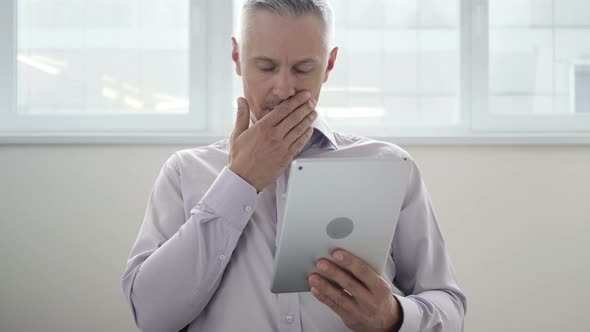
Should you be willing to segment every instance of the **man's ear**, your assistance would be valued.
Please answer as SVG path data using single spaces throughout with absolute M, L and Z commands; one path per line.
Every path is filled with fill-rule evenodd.
M 324 83 L 328 80 L 330 72 L 334 69 L 332 68 L 334 68 L 338 53 L 338 47 L 335 47 L 330 53 L 328 61 L 328 65 L 325 74 L 324 79 Z
M 237 75 L 241 76 L 241 70 L 240 59 L 239 46 L 235 37 L 232 37 L 232 59 L 235 64 L 236 68 L 236 71 Z

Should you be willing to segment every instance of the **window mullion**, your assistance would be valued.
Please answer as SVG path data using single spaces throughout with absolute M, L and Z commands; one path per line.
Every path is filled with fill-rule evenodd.
M 205 112 L 204 119 L 208 119 L 210 114 L 207 108 L 207 103 L 209 99 L 208 86 L 206 71 L 208 66 L 207 61 L 208 45 L 206 45 L 207 37 L 209 33 L 208 21 L 210 16 L 208 10 L 210 6 L 207 0 L 190 1 L 189 44 L 189 68 L 190 72 L 189 79 L 189 87 L 190 113 L 195 117 L 200 113 Z M 205 132 L 210 131 L 210 124 L 208 123 L 205 128 Z
M 471 2 L 471 61 L 471 73 L 470 77 L 471 93 L 470 107 L 471 109 L 472 129 L 474 132 L 481 131 L 485 126 L 486 119 L 489 113 L 489 23 L 489 5 L 488 0 L 474 0 L 466 2 Z
M 460 127 L 468 131 L 471 131 L 472 105 L 473 92 L 472 87 L 472 69 L 473 65 L 472 42 L 472 36 L 471 32 L 473 24 L 472 19 L 472 0 L 460 0 L 460 19 L 459 23 L 460 45 L 460 112 L 461 117 Z
M 231 61 L 231 39 L 233 31 L 233 24 L 234 0 L 219 0 L 215 1 L 208 1 L 208 17 L 213 18 L 208 21 L 208 34 L 206 38 L 207 60 L 207 67 L 203 74 L 207 76 L 208 95 L 207 110 L 210 129 L 209 134 L 217 136 L 229 136 L 233 127 L 234 104 L 233 97 L 233 65 Z
M 5 0 L 0 3 L 0 96 L 0 129 L 8 130 L 12 129 L 10 125 L 13 121 L 16 109 L 16 16 L 16 9 L 15 11 L 16 0 Z

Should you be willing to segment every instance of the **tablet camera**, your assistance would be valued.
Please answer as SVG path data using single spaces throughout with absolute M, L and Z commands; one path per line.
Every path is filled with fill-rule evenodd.
M 335 239 L 342 239 L 348 236 L 352 233 L 354 228 L 354 224 L 352 220 L 348 218 L 343 217 L 337 218 L 333 220 L 327 225 L 326 230 L 329 237 Z

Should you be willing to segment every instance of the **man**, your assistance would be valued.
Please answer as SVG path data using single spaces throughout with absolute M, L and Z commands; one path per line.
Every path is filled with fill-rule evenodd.
M 242 77 L 245 98 L 240 98 L 235 128 L 230 138 L 205 147 L 177 152 L 165 163 L 151 193 L 142 227 L 131 253 L 123 279 L 123 288 L 139 328 L 148 331 L 253 331 L 462 331 L 467 299 L 459 288 L 420 173 L 408 153 L 393 144 L 332 132 L 315 110 L 322 86 L 335 66 L 338 48 L 330 49 L 332 14 L 327 0 L 246 0 L 244 5 L 241 40 L 232 39 L 236 73 Z M 318 269 L 341 286 L 337 288 L 316 273 L 308 277 L 312 291 L 307 293 L 274 294 L 270 292 L 272 264 L 286 198 L 287 168 L 295 157 L 343 157 L 376 155 L 390 156 L 412 160 L 409 184 L 387 262 L 384 276 L 380 276 L 361 260 L 342 249 L 317 262 Z M 351 271 L 351 276 L 335 265 L 333 260 Z

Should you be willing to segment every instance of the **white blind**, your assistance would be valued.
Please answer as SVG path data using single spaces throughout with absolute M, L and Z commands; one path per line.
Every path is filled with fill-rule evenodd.
M 14 56 L 16 95 L 15 109 L 3 111 L 1 128 L 10 133 L 76 135 L 96 134 L 105 135 L 133 135 L 137 133 L 184 133 L 205 130 L 207 126 L 204 99 L 204 52 L 192 52 L 191 47 L 206 40 L 202 35 L 207 31 L 201 27 L 199 7 L 188 0 L 42 0 L 20 0 L 13 3 L 15 20 L 14 42 L 15 48 Z M 197 89 L 198 93 L 192 93 L 191 86 Z M 201 71 L 200 75 L 193 75 L 195 70 Z
M 590 112 L 590 104 L 576 103 L 575 93 L 577 86 L 582 94 L 590 95 L 590 86 L 580 75 L 590 64 L 590 3 L 586 0 L 489 0 L 490 58 L 490 113 L 510 116 L 529 115 L 541 116 L 549 114 L 560 114 L 566 116 Z
M 171 0 L 97 0 L 19 0 L 18 5 L 18 111 L 22 113 L 37 113 L 52 114 L 71 113 L 83 115 L 89 114 L 120 113 L 188 112 L 188 65 L 189 40 L 188 36 L 189 18 L 188 1 Z
M 496 132 L 530 132 L 540 134 L 564 133 L 581 134 L 590 132 L 590 104 L 587 97 L 590 93 L 589 67 L 590 60 L 590 2 L 583 0 L 496 0 L 488 2 L 486 47 L 489 66 L 480 78 L 486 81 L 487 88 L 484 92 L 486 104 L 473 110 L 475 116 L 474 129 Z

